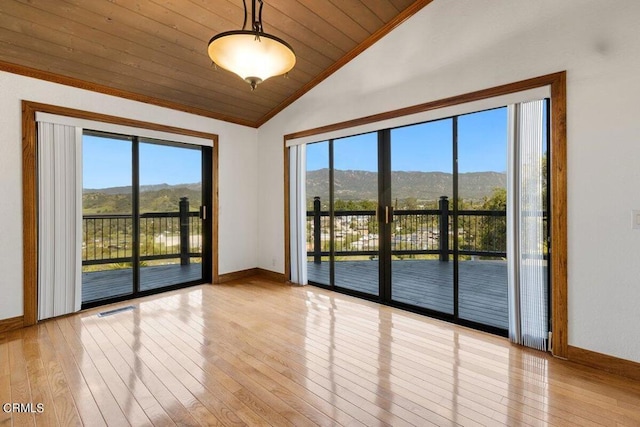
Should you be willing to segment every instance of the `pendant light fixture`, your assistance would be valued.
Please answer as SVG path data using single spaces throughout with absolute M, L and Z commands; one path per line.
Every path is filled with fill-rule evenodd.
M 210 39 L 208 46 L 208 53 L 214 64 L 238 75 L 251 85 L 253 91 L 260 82 L 277 75 L 285 74 L 292 69 L 296 62 L 296 58 L 293 50 L 289 44 L 277 37 L 263 32 L 262 15 L 263 0 L 252 0 L 252 30 L 246 30 L 247 20 L 247 9 L 246 0 L 243 0 L 244 10 L 244 22 L 241 30 L 230 31 L 221 33 Z M 260 3 L 256 20 L 256 1 Z

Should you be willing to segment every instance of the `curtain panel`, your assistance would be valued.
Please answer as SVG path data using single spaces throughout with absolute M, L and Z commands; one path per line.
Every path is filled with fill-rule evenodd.
M 306 242 L 307 238 L 306 231 L 307 218 L 306 209 L 306 145 L 297 145 L 289 148 L 290 188 L 290 242 L 291 264 L 291 282 L 303 285 L 308 284 L 307 277 L 307 253 Z
M 509 338 L 513 342 L 541 350 L 546 351 L 548 346 L 548 290 L 547 261 L 544 256 L 544 195 L 543 174 L 545 157 L 544 148 L 544 100 L 520 103 L 509 107 L 509 127 L 510 141 L 509 145 L 507 214 L 508 222 L 507 233 L 509 321 Z
M 38 122 L 38 140 L 37 144 L 38 164 L 38 319 L 41 320 L 78 311 L 81 307 L 82 262 L 81 258 L 82 242 L 82 128 L 50 123 Z

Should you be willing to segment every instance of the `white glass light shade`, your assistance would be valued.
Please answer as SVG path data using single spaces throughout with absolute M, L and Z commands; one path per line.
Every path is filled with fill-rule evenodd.
M 208 53 L 215 64 L 238 75 L 253 86 L 273 76 L 284 74 L 293 68 L 296 62 L 295 54 L 289 45 L 276 37 L 265 33 L 260 33 L 258 38 L 255 32 L 241 30 L 222 33 L 212 38 L 208 47 Z

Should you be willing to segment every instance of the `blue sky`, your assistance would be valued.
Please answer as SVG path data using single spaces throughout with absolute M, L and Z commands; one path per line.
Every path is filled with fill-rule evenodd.
M 459 173 L 486 171 L 505 172 L 507 156 L 507 108 L 501 108 L 460 116 L 458 120 L 458 133 Z M 429 171 L 452 172 L 452 119 L 444 119 L 436 121 L 393 129 L 391 133 L 392 147 L 391 161 L 393 171 Z M 351 169 L 358 170 L 377 171 L 377 133 L 371 133 L 334 140 L 334 150 L 335 168 L 341 170 Z M 307 170 L 316 170 L 328 167 L 328 143 L 307 145 Z
M 132 177 L 131 153 L 132 145 L 131 141 L 84 135 L 83 140 L 83 188 L 90 188 L 95 189 L 122 186 L 130 186 Z M 201 181 L 201 150 L 189 149 L 153 144 L 141 143 L 139 147 L 140 165 L 140 184 L 144 185 L 165 183 L 170 184 L 197 183 Z
M 458 120 L 458 132 L 459 172 L 485 171 L 506 172 L 507 124 L 507 108 L 501 108 L 460 116 Z M 452 172 L 452 133 L 451 118 L 432 122 L 392 129 L 392 170 Z M 84 188 L 102 188 L 131 185 L 131 141 L 84 135 L 83 149 Z M 201 182 L 201 151 L 168 146 L 141 143 L 140 148 L 140 185 L 168 183 L 175 184 Z M 377 133 L 372 133 L 334 140 L 335 169 L 377 171 Z M 315 170 L 328 167 L 328 144 L 309 144 L 307 150 L 307 170 Z

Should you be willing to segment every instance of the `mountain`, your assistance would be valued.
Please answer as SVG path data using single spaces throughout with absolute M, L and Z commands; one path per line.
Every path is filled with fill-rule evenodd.
M 180 197 L 188 197 L 191 211 L 197 211 L 201 203 L 202 188 L 200 183 L 174 185 L 162 184 L 140 186 L 140 212 L 177 212 L 179 208 Z M 99 189 L 83 189 L 83 214 L 102 214 L 125 213 L 131 213 L 131 186 L 115 187 Z
M 418 200 L 429 201 L 437 200 L 444 195 L 452 198 L 453 174 L 438 172 L 406 172 L 392 172 L 391 176 L 393 199 L 401 199 L 414 198 Z M 377 200 L 378 174 L 374 172 L 355 170 L 334 170 L 334 196 L 336 200 Z M 471 201 L 481 201 L 485 197 L 489 197 L 496 187 L 504 188 L 506 184 L 506 174 L 495 172 L 473 172 L 458 174 L 459 197 Z M 325 168 L 307 172 L 307 184 L 306 191 L 308 200 L 312 200 L 314 196 L 320 196 L 322 200 L 328 200 L 329 192 L 328 186 L 329 178 L 329 170 Z
M 437 201 L 443 194 L 452 199 L 452 174 L 437 172 L 392 172 L 391 176 L 393 193 L 391 198 L 401 200 L 413 198 L 419 201 Z M 141 212 L 174 212 L 178 210 L 178 203 L 181 197 L 189 197 L 191 211 L 197 210 L 201 203 L 201 183 L 195 183 L 174 185 L 162 184 L 141 186 L 140 199 Z M 378 174 L 374 172 L 355 170 L 335 170 L 335 200 L 350 200 L 357 201 L 377 199 Z M 131 211 L 131 186 L 96 189 L 83 189 L 83 210 L 85 214 L 127 213 Z M 458 174 L 459 188 L 459 196 L 466 201 L 481 201 L 486 197 L 490 197 L 496 187 L 504 188 L 506 184 L 506 174 L 494 172 L 475 172 Z M 307 201 L 311 202 L 314 196 L 320 196 L 321 200 L 328 201 L 329 197 L 328 185 L 329 175 L 328 169 L 307 172 Z
M 171 185 L 164 183 L 161 184 L 145 185 L 140 186 L 140 192 L 155 191 L 170 188 L 185 188 L 195 190 L 201 190 L 201 183 L 193 183 L 177 184 Z M 92 189 L 84 188 L 82 193 L 100 193 L 112 195 L 115 194 L 131 194 L 132 190 L 132 186 L 122 186 L 118 187 L 112 187 L 97 189 Z

